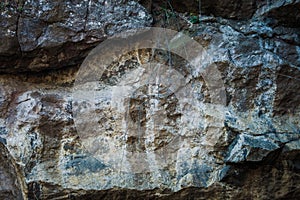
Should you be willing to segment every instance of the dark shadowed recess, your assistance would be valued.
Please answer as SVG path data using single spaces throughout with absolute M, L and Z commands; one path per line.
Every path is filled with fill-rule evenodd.
M 12 158 L 6 148 L 1 142 L 0 145 L 0 199 L 3 200 L 22 200 L 23 198 L 20 184 L 17 178 L 18 175 L 17 175 L 16 171 Z
M 169 0 L 163 1 L 157 0 L 153 0 L 153 2 L 165 8 L 170 8 L 171 6 L 175 10 L 182 13 L 186 12 L 189 14 L 198 14 L 225 18 L 230 19 L 247 20 L 253 17 L 260 17 L 265 20 L 271 20 L 274 26 L 280 25 L 290 27 L 300 27 L 300 1 L 289 2 L 282 0 L 249 0 L 245 1 L 237 0 L 176 0 Z M 147 0 L 141 0 L 142 4 L 146 5 Z M 256 15 L 257 10 L 261 8 L 261 13 Z

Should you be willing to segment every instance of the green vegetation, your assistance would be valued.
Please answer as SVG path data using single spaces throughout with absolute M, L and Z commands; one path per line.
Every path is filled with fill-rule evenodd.
M 6 1 L 4 2 L 0 2 L 0 9 L 1 11 L 5 10 L 6 6 L 8 6 L 8 2 Z
M 12 8 L 16 9 L 17 12 L 21 12 L 23 9 L 23 4 L 24 4 L 23 0 L 16 0 L 10 1 L 6 0 L 2 2 L 0 2 L 0 11 L 3 11 L 7 9 L 8 8 Z
M 195 15 L 192 13 L 191 12 L 189 21 L 193 24 L 199 23 L 199 16 Z
M 160 8 L 162 9 L 164 13 L 166 18 L 169 19 L 173 17 L 176 17 L 176 14 L 168 9 L 163 7 Z
M 23 10 L 23 7 L 19 5 L 17 8 L 17 11 L 20 12 Z

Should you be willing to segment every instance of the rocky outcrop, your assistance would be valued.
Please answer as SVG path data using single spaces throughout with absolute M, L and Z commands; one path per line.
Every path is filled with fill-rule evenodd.
M 1 165 L 0 170 L 0 198 L 4 200 L 17 199 L 19 200 L 23 199 L 23 195 L 25 194 L 26 188 L 24 185 L 23 174 L 20 174 L 19 168 L 14 161 L 7 150 L 5 146 L 1 143 L 0 142 L 0 147 L 1 151 L 0 156 Z
M 273 23 L 291 27 L 299 27 L 299 10 L 300 2 L 297 0 L 261 0 L 257 1 L 253 0 L 246 1 L 226 0 L 188 0 L 184 1 L 176 0 L 171 0 L 167 2 L 163 2 L 154 0 L 154 2 L 165 8 L 172 6 L 176 10 L 180 12 L 186 12 L 189 14 L 202 14 L 207 16 L 212 15 L 217 17 L 221 17 L 229 19 L 234 19 L 245 20 L 256 17 L 261 18 L 265 18 L 272 21 Z
M 0 71 L 5 72 L 39 71 L 51 68 L 58 68 L 79 65 L 90 50 L 110 35 L 126 30 L 139 28 L 151 25 L 151 17 L 142 6 L 133 1 L 104 1 L 100 0 L 68 1 L 60 1 L 20 0 L 18 1 L 6 1 L 1 3 L 1 35 L 1 40 L 5 42 L 1 44 L 0 54 L 2 62 L 0 64 Z
M 300 126 L 299 122 L 300 104 L 299 87 L 300 73 L 300 50 L 298 8 L 300 4 L 298 0 L 290 1 L 201 1 L 201 17 L 194 20 L 198 12 L 199 1 L 171 1 L 165 4 L 154 0 L 150 6 L 144 1 L 25 1 L 1 3 L 0 37 L 3 42 L 0 46 L 1 71 L 0 78 L 0 162 L 0 199 L 297 199 L 300 194 Z M 134 28 L 149 26 L 154 17 L 153 26 L 175 29 L 169 32 L 151 31 L 117 33 Z M 149 44 L 158 45 L 161 49 L 149 48 Z M 102 45 L 86 56 L 98 43 Z M 175 31 L 185 32 L 185 36 Z

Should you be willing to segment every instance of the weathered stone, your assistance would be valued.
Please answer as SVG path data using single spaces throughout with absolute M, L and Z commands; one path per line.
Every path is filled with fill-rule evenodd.
M 268 2 L 268 3 L 257 10 L 255 16 L 261 16 L 266 17 L 272 19 L 272 24 L 274 25 L 278 25 L 278 24 L 289 27 L 299 27 L 300 21 L 300 16 L 299 12 L 300 8 L 300 1 L 298 0 L 273 0 L 269 1 Z
M 24 177 L 20 173 L 16 164 L 4 145 L 0 143 L 0 160 L 1 164 L 0 169 L 0 198 L 4 200 L 8 200 L 12 199 L 21 200 L 26 198 L 27 197 L 23 196 L 25 193 L 24 189 L 26 189 L 22 187 Z
M 154 18 L 154 25 L 181 30 L 200 43 L 211 58 L 211 63 L 199 63 L 217 67 L 203 72 L 183 58 L 197 56 L 185 46 L 186 38 L 179 34 L 174 37 L 168 49 L 186 50 L 182 57 L 164 50 L 134 49 L 117 58 L 120 43 L 104 48 L 101 55 L 94 54 L 94 70 L 99 68 L 98 63 L 111 59 L 102 74 L 91 74 L 93 82 L 82 86 L 82 98 L 76 99 L 74 83 L 86 83 L 75 74 L 85 75 L 78 66 L 92 47 L 111 35 L 117 41 L 122 41 L 125 36 L 116 34 L 125 30 L 151 25 L 151 16 L 136 2 L 147 3 L 144 1 L 59 1 L 25 0 L 18 4 L 13 1 L 1 8 L 0 37 L 4 42 L 0 44 L 1 71 L 9 73 L 0 75 L 0 159 L 2 164 L 0 168 L 0 199 L 103 199 L 299 199 L 300 145 L 299 48 L 298 1 L 201 1 L 201 18 L 195 23 L 190 23 L 190 13 L 197 16 L 199 1 L 170 1 L 174 11 L 167 2 L 153 1 L 148 7 Z M 156 75 L 166 84 L 158 84 L 151 79 Z M 85 89 L 96 85 L 97 89 L 90 95 Z M 150 61 L 154 70 L 147 71 L 145 67 Z M 181 85 L 175 93 L 170 84 Z M 133 44 L 138 35 L 132 35 L 129 41 Z M 220 81 L 222 85 L 221 93 L 215 88 Z M 217 96 L 226 97 L 224 101 L 218 101 Z M 153 126 L 152 121 L 158 122 L 159 126 Z M 178 77 L 168 82 L 170 76 Z M 166 33 L 159 38 L 167 39 Z M 189 13 L 179 13 L 175 10 Z
M 240 134 L 231 146 L 229 152 L 228 159 L 227 157 L 227 162 L 231 162 L 236 163 L 250 161 L 255 162 L 262 161 L 270 152 L 280 148 L 279 144 L 278 146 L 274 141 L 268 139 L 263 136 L 252 136 L 244 134 Z
M 1 59 L 5 62 L 1 62 L 0 67 L 1 72 L 40 71 L 51 68 L 58 68 L 80 64 L 89 50 L 97 45 L 107 37 L 125 30 L 140 28 L 151 25 L 151 17 L 144 8 L 134 1 L 105 1 L 101 0 L 67 1 L 62 2 L 60 1 L 27 0 L 20 1 L 19 5 L 13 2 L 1 3 L 4 5 L 1 9 L 1 36 L 4 42 L 1 44 L 0 53 Z
M 242 2 L 243 1 L 232 0 L 228 0 L 224 1 L 220 0 L 209 0 L 211 1 L 205 0 L 188 0 L 184 1 L 176 0 L 170 0 L 170 5 L 166 2 L 160 2 L 161 5 L 165 7 L 169 7 L 171 4 L 174 8 L 174 9 L 180 12 L 188 12 L 196 14 L 200 13 L 205 15 L 209 15 L 220 16 L 226 18 L 232 18 L 245 19 L 243 18 L 249 19 L 254 13 L 257 7 L 255 1 L 251 0 Z M 159 1 L 155 1 L 153 2 L 157 2 Z M 200 5 L 200 9 L 199 11 L 199 7 Z
M 288 115 L 297 115 L 297 113 L 299 113 L 300 108 L 300 104 L 299 99 L 300 101 L 299 86 L 300 74 L 299 69 L 295 68 L 284 65 L 282 66 L 281 66 L 277 73 L 277 82 L 278 86 L 277 87 L 275 100 L 274 105 L 274 114 L 277 115 L 287 114 Z

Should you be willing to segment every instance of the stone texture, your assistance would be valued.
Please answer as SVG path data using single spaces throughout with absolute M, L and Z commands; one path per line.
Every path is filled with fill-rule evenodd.
M 22 187 L 23 181 L 22 179 L 20 180 L 22 177 L 17 170 L 18 167 L 17 167 L 9 153 L 6 148 L 2 143 L 0 143 L 0 147 L 1 151 L 0 156 L 1 165 L 0 170 L 0 181 L 1 179 L 0 186 L 0 198 L 4 200 L 16 199 L 19 200 L 23 199 L 23 193 L 22 189 L 24 190 L 26 188 L 22 188 Z
M 0 68 L 2 72 L 39 71 L 51 68 L 59 68 L 69 66 L 74 66 L 80 64 L 89 50 L 97 45 L 107 37 L 124 30 L 140 28 L 151 24 L 151 17 L 143 7 L 133 1 L 105 1 L 101 0 L 69 1 L 60 1 L 28 0 L 16 2 L 14 1 L 6 1 L 1 4 L 1 40 L 5 41 L 1 46 L 0 54 L 1 58 Z
M 25 1 L 7 3 L 1 7 L 1 43 L 0 47 L 1 71 L 6 73 L 0 74 L 0 162 L 0 199 L 297 199 L 300 194 L 300 125 L 299 115 L 300 111 L 299 84 L 300 77 L 298 0 L 290 1 L 201 1 L 203 16 L 194 24 L 189 21 L 190 13 L 172 12 L 172 8 L 181 12 L 197 12 L 197 1 L 170 1 L 172 7 L 154 0 L 148 7 L 148 11 L 152 10 L 155 25 L 182 31 L 201 44 L 212 59 L 212 63 L 220 72 L 220 77 L 209 70 L 203 76 L 180 56 L 161 50 L 133 50 L 113 61 L 92 84 L 97 85 L 96 98 L 91 98 L 86 92 L 80 101 L 74 97 L 74 83 L 80 70 L 78 66 L 91 48 L 111 35 L 118 40 L 120 31 L 151 25 L 151 16 L 138 2 L 147 5 L 145 1 Z M 170 84 L 181 84 L 184 93 L 173 93 L 166 85 L 159 85 L 149 78 L 155 73 L 167 81 L 167 75 L 177 75 L 177 79 Z M 218 78 L 222 80 L 227 101 L 220 105 L 214 102 L 213 83 Z M 165 64 L 172 62 L 173 69 L 179 74 L 169 73 L 163 68 L 145 73 L 139 70 L 150 61 Z M 175 38 L 170 47 L 181 49 L 187 40 Z M 192 105 L 181 99 L 193 93 Z M 151 120 L 158 121 L 160 126 L 152 128 Z M 115 50 L 117 46 L 104 52 L 102 56 L 111 56 L 109 50 Z M 123 86 L 133 86 L 131 93 Z M 128 128 L 128 136 L 125 135 L 124 127 Z M 78 121 L 78 114 L 85 116 Z M 97 55 L 93 61 L 98 64 Z M 153 90 L 159 94 L 153 96 Z
M 270 22 L 274 25 L 279 24 L 284 26 L 293 27 L 299 27 L 299 9 L 300 2 L 297 0 L 261 0 L 257 1 L 253 0 L 244 1 L 230 0 L 188 0 L 184 1 L 178 0 L 170 0 L 169 3 L 156 0 L 152 2 L 154 2 L 165 8 L 172 6 L 172 10 L 173 9 L 180 12 L 186 12 L 189 14 L 195 15 L 199 14 L 206 15 L 212 15 L 216 17 L 221 17 L 229 19 L 238 19 L 243 20 L 253 18 L 260 18 Z M 198 9 L 200 5 L 201 9 Z
M 299 28 L 300 17 L 299 13 L 300 7 L 300 1 L 298 0 L 289 1 L 291 0 L 286 0 L 284 1 L 269 1 L 268 4 L 262 7 L 256 11 L 256 16 L 262 16 L 271 19 L 271 23 L 275 24 L 279 24 L 290 27 L 297 27 Z

